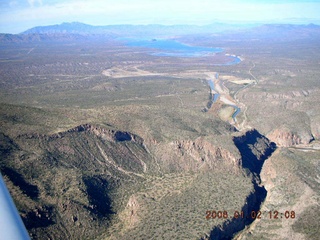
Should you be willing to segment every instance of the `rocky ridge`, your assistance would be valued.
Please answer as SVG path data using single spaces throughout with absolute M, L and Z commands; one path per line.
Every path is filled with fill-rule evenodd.
M 217 146 L 204 137 L 200 137 L 194 140 L 178 140 L 157 143 L 153 146 L 145 146 L 145 140 L 133 133 L 91 124 L 83 124 L 68 130 L 49 135 L 33 133 L 19 135 L 16 139 L 2 138 L 1 145 L 9 151 L 5 159 L 1 163 L 1 171 L 5 173 L 5 179 L 11 187 L 13 197 L 17 200 L 17 205 L 20 210 L 26 225 L 33 239 L 59 237 L 76 238 L 80 236 L 98 236 L 117 214 L 118 211 L 128 212 L 129 225 L 134 225 L 138 223 L 137 213 L 141 206 L 133 194 L 150 174 L 154 176 L 165 173 L 183 172 L 194 173 L 213 171 L 217 168 L 235 174 L 241 174 L 244 164 L 243 149 L 239 148 L 234 152 L 220 146 Z M 267 153 L 270 146 L 268 140 L 254 131 L 237 139 L 249 149 L 258 160 L 263 160 Z M 252 206 L 258 206 L 261 199 L 253 193 L 244 209 L 249 211 Z M 35 198 L 28 193 L 24 194 L 24 186 L 34 186 L 38 196 Z M 235 229 L 242 228 L 243 223 L 237 223 Z M 120 197 L 123 193 L 126 192 L 126 197 Z M 60 195 L 59 199 L 53 197 Z M 259 193 L 258 187 L 255 191 Z M 248 145 L 253 144 L 253 148 Z

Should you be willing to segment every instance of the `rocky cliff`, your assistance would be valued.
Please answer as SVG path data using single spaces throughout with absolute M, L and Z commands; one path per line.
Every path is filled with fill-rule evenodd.
M 209 169 L 213 169 L 219 166 L 220 167 L 223 165 L 228 166 L 229 171 L 239 172 L 240 160 L 238 152 L 231 152 L 225 148 L 219 147 L 214 145 L 208 141 L 203 138 L 198 138 L 193 141 L 190 140 L 172 141 L 168 147 L 172 153 L 175 159 L 174 163 L 177 168 L 186 171 L 190 170 L 195 171 L 203 169 L 207 170 Z
M 211 174 L 216 172 L 241 176 L 242 168 L 248 168 L 254 172 L 257 166 L 261 166 L 272 150 L 270 142 L 256 131 L 252 131 L 233 139 L 234 145 L 231 137 L 216 137 L 214 142 L 210 136 L 193 139 L 185 139 L 159 142 L 151 145 L 145 145 L 146 141 L 139 136 L 130 132 L 99 125 L 83 124 L 65 131 L 49 135 L 43 134 L 31 133 L 20 135 L 14 139 L 2 134 L 1 141 L 1 149 L 3 158 L 0 163 L 0 167 L 8 186 L 26 225 L 33 239 L 54 238 L 74 238 L 99 236 L 110 225 L 119 220 L 120 213 L 125 214 L 120 218 L 130 227 L 139 223 L 139 211 L 145 208 L 134 195 L 150 182 L 150 178 L 160 176 L 179 173 L 195 175 Z M 243 209 L 249 211 L 252 206 L 258 207 L 262 196 L 255 196 L 261 189 L 256 186 Z M 242 228 L 245 223 L 241 222 L 234 229 Z M 225 144 L 217 143 L 223 139 L 228 139 Z M 168 191 L 169 196 L 175 192 Z
M 288 147 L 300 144 L 307 144 L 311 142 L 314 139 L 311 132 L 307 131 L 294 132 L 291 130 L 285 127 L 281 127 L 272 131 L 268 136 L 269 139 L 277 144 L 277 146 L 282 147 Z
M 210 234 L 210 239 L 233 239 L 234 236 L 255 220 L 255 215 L 259 210 L 267 195 L 266 189 L 260 185 L 260 173 L 264 163 L 276 149 L 276 144 L 272 142 L 267 138 L 259 133 L 257 130 L 253 129 L 240 136 L 236 136 L 233 138 L 234 142 L 241 154 L 241 164 L 242 168 L 246 169 L 246 173 L 252 176 L 253 190 L 247 197 L 244 205 L 241 210 L 243 215 L 237 218 L 233 218 L 220 226 L 215 227 Z

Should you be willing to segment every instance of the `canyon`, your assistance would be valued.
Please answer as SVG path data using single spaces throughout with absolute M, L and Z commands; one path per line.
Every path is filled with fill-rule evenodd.
M 293 239 L 316 239 L 319 232 L 318 210 L 319 196 L 319 82 L 318 53 L 317 28 L 312 28 L 303 39 L 293 37 L 292 31 L 306 31 L 307 26 L 295 26 L 283 33 L 285 26 L 267 26 L 241 33 L 184 35 L 174 37 L 174 41 L 207 49 L 214 48 L 224 49 L 226 52 L 194 57 L 156 55 L 162 51 L 138 46 L 128 46 L 118 40 L 121 29 L 113 36 L 106 32 L 101 35 L 59 33 L 66 25 L 53 27 L 52 34 L 46 33 L 46 28 L 38 28 L 20 35 L 1 35 L 0 128 L 0 171 L 32 239 L 227 239 Z M 269 42 L 268 31 L 281 31 L 282 40 Z M 295 218 L 271 218 L 268 213 L 294 213 Z M 240 57 L 242 61 L 232 65 L 224 64 L 228 59 L 226 53 Z M 214 217 L 206 218 L 208 212 L 228 212 L 228 217 Z M 214 80 L 214 86 L 220 95 L 214 100 L 209 80 Z M 233 118 L 235 110 L 232 104 L 242 110 Z M 236 218 L 234 212 L 243 212 L 244 217 Z M 261 219 L 250 215 L 261 211 Z M 152 44 L 161 35 L 150 38 Z M 149 34 L 153 34 L 158 29 L 150 29 Z M 127 34 L 134 34 L 132 28 Z

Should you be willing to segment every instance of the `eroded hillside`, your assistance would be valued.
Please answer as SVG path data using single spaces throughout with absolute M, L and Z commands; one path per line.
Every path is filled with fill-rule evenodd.
M 21 134 L 12 139 L 6 134 L 1 133 L 2 156 L 5 156 L 1 163 L 1 170 L 9 187 L 29 231 L 35 239 L 46 237 L 74 238 L 100 236 L 105 230 L 106 225 L 110 227 L 106 236 L 113 237 L 123 237 L 129 235 L 133 237 L 151 237 L 155 233 L 145 230 L 146 226 L 157 229 L 161 224 L 163 231 L 168 232 L 168 236 L 200 237 L 209 232 L 215 224 L 222 223 L 223 219 L 208 221 L 205 214 L 208 209 L 227 209 L 231 212 L 235 205 L 240 210 L 248 194 L 254 190 L 250 180 L 242 171 L 241 160 L 237 151 L 233 153 L 226 149 L 212 145 L 209 136 L 195 140 L 165 141 L 149 147 L 142 138 L 132 133 L 89 124 L 84 124 L 63 132 L 48 135 L 35 133 Z M 170 231 L 174 222 L 181 231 Z M 238 183 L 237 189 L 229 190 L 234 182 Z M 196 232 L 192 233 L 181 229 L 191 229 L 192 225 Z M 135 231 L 130 230 L 135 226 Z

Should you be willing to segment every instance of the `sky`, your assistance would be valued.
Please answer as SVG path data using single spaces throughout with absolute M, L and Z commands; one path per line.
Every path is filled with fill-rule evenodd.
M 43 26 L 57 24 L 64 22 L 81 22 L 93 25 L 136 24 L 162 24 L 166 25 L 183 24 L 187 24 L 204 25 L 217 22 L 232 23 L 293 23 L 306 24 L 311 23 L 320 24 L 320 0 L 212 0 L 86 0 L 0 0 L 0 33 L 19 33 L 35 26 Z

